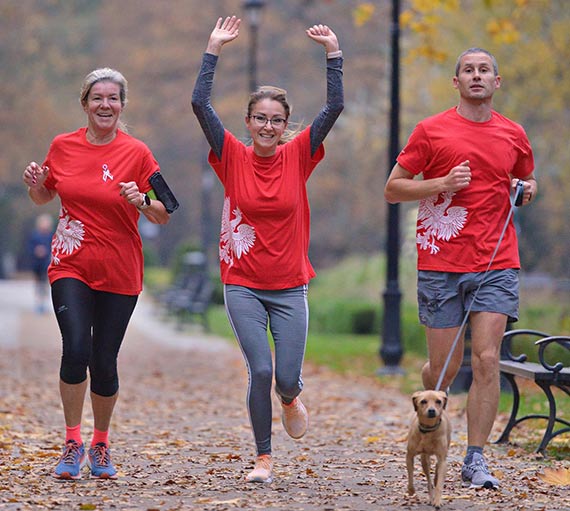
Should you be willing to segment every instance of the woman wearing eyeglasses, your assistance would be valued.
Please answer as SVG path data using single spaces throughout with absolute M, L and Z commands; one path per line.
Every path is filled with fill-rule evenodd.
M 271 482 L 273 465 L 271 447 L 273 363 L 266 329 L 269 325 L 275 348 L 275 390 L 281 404 L 283 429 L 294 439 L 302 438 L 308 428 L 308 414 L 299 397 L 303 386 L 301 374 L 308 329 L 307 286 L 315 273 L 308 258 L 310 219 L 306 183 L 315 167 L 324 157 L 323 141 L 343 109 L 342 56 L 336 35 L 327 25 L 315 25 L 306 30 L 308 37 L 325 48 L 327 55 L 327 102 L 311 125 L 299 132 L 288 132 L 290 110 L 285 91 L 274 87 L 261 87 L 250 95 L 245 122 L 253 143 L 248 147 L 226 130 L 210 103 L 215 67 L 223 45 L 237 38 L 241 20 L 233 16 L 218 20 L 210 36 L 192 97 L 192 106 L 210 145 L 209 162 L 223 185 L 225 193 L 219 250 L 226 311 L 245 360 L 249 376 L 247 404 L 257 450 L 256 466 L 245 476 L 248 482 Z

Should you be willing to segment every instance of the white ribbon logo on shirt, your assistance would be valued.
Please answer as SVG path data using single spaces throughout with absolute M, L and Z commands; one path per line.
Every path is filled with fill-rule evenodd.
M 102 166 L 103 172 L 102 178 L 104 182 L 106 182 L 108 178 L 109 179 L 113 180 L 114 178 L 109 169 L 107 164 L 103 164 Z

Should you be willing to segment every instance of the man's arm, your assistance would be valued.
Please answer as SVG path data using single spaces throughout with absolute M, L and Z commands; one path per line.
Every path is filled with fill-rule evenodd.
M 385 187 L 384 194 L 386 200 L 390 203 L 395 203 L 407 201 L 417 201 L 447 191 L 455 192 L 469 186 L 471 179 L 471 172 L 468 159 L 450 170 L 449 174 L 443 177 L 425 180 L 421 179 L 415 180 L 413 174 L 405 169 L 397 162 L 391 172 Z

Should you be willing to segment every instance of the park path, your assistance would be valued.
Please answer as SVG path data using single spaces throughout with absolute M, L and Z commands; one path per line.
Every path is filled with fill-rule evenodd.
M 429 510 L 423 477 L 416 475 L 417 497 L 406 496 L 405 439 L 411 411 L 411 397 L 399 393 L 397 376 L 390 382 L 381 382 L 376 378 L 340 376 L 324 368 L 305 365 L 303 398 L 311 415 L 310 430 L 301 441 L 293 441 L 283 431 L 275 405 L 273 443 L 275 463 L 274 482 L 268 485 L 245 484 L 243 478 L 253 465 L 253 443 L 245 406 L 246 375 L 241 354 L 234 343 L 190 329 L 181 332 L 164 320 L 148 298 L 143 296 L 135 312 L 120 357 L 121 393 L 111 430 L 113 457 L 121 476 L 116 482 L 85 479 L 71 484 L 55 481 L 49 475 L 60 453 L 63 420 L 57 389 L 59 350 L 59 336 L 53 313 L 39 315 L 33 312 L 31 282 L 27 280 L 0 280 L 0 510 L 140 510 L 144 511 L 221 510 L 339 511 L 344 510 Z M 547 485 L 537 477 L 545 462 L 531 454 L 516 448 L 489 446 L 488 457 L 502 483 L 501 490 L 491 492 L 462 489 L 459 473 L 465 441 L 464 396 L 452 396 L 450 408 L 454 430 L 442 510 L 560 510 L 569 508 L 565 488 Z M 83 431 L 86 440 L 90 436 L 92 421 L 87 401 Z

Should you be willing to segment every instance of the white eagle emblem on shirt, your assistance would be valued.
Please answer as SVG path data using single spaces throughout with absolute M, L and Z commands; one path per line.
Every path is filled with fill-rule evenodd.
M 60 214 L 59 220 L 55 235 L 52 241 L 52 247 L 53 263 L 57 265 L 60 263 L 60 254 L 71 254 L 72 252 L 80 247 L 85 234 L 84 225 L 81 221 L 70 219 L 66 209 L 62 207 Z
M 234 257 L 240 259 L 242 255 L 247 254 L 255 242 L 256 236 L 254 227 L 247 224 L 242 224 L 242 215 L 241 211 L 237 206 L 233 211 L 234 219 L 230 219 L 230 199 L 226 196 L 224 203 L 221 223 L 220 246 L 219 252 L 221 260 L 232 266 L 234 262 Z
M 419 203 L 417 233 L 416 242 L 422 250 L 430 250 L 431 255 L 439 252 L 440 248 L 436 243 L 436 240 L 448 241 L 452 238 L 457 236 L 464 226 L 466 222 L 467 212 L 466 208 L 458 206 L 449 207 L 455 194 L 454 192 L 442 192 L 442 201 L 438 204 L 439 195 L 435 195 L 422 200 Z

